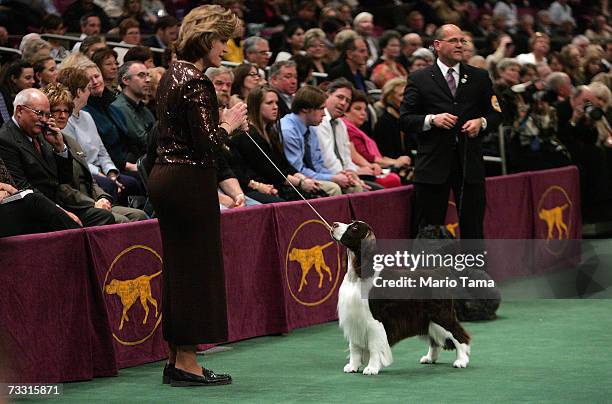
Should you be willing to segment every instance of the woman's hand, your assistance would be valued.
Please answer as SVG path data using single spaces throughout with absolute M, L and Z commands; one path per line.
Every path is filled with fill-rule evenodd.
M 220 121 L 220 125 L 230 133 L 239 128 L 246 128 L 248 131 L 247 107 L 244 102 L 240 102 L 235 105 L 229 109 L 224 109 Z
M 396 167 L 401 168 L 405 168 L 410 166 L 411 162 L 411 161 L 410 157 L 406 156 L 400 156 L 400 157 L 396 159 L 393 165 Z

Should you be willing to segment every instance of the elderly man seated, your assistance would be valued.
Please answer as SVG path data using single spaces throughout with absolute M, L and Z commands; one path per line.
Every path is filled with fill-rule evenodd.
M 70 182 L 73 174 L 72 151 L 65 145 L 61 132 L 51 117 L 49 101 L 44 93 L 36 89 L 26 89 L 17 94 L 14 103 L 14 113 L 12 119 L 3 125 L 0 131 L 0 156 L 4 161 L 18 189 L 31 189 L 39 191 L 52 201 L 59 204 L 66 210 L 73 213 L 84 226 L 111 224 L 115 223 L 112 213 L 104 209 L 96 208 L 91 201 L 80 199 L 70 201 L 66 198 L 61 202 L 59 196 L 60 184 Z

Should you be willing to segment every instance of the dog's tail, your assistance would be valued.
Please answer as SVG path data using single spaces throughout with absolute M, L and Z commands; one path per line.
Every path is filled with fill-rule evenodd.
M 150 280 L 154 278 L 162 273 L 161 269 L 160 271 L 154 274 L 148 276 L 149 281 Z
M 335 241 L 332 241 L 325 244 L 326 245 L 321 246 L 321 250 L 323 250 L 328 247 L 332 245 L 333 244 L 335 244 Z

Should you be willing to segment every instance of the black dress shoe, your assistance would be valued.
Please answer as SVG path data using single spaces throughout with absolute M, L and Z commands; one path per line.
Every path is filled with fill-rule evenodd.
M 226 374 L 217 374 L 210 370 L 203 368 L 203 376 L 184 371 L 175 367 L 172 369 L 170 385 L 174 387 L 199 386 L 226 385 L 232 382 L 231 376 Z
M 175 367 L 175 365 L 171 363 L 166 363 L 163 370 L 163 384 L 170 384 L 171 380 L 171 374 Z

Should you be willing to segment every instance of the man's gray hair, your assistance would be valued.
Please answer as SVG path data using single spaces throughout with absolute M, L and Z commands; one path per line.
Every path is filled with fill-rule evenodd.
M 296 67 L 297 69 L 297 63 L 293 60 L 286 60 L 282 61 L 276 62 L 270 67 L 269 72 L 269 76 L 270 78 L 275 77 L 280 74 L 282 68 L 285 67 Z
M 414 57 L 421 57 L 433 62 L 435 59 L 434 53 L 430 50 L 426 48 L 420 48 L 414 51 L 412 55 Z
M 244 50 L 244 54 L 245 56 L 254 51 L 257 44 L 262 41 L 267 41 L 266 39 L 258 36 L 253 36 L 246 38 L 243 45 Z
M 43 96 L 41 97 L 47 98 L 43 92 L 38 89 L 34 88 L 29 88 L 21 91 L 17 94 L 13 102 L 14 107 L 26 105 L 26 106 L 31 103 L 33 99 L 37 98 Z M 16 107 L 14 113 L 14 115 L 16 111 Z
M 512 66 L 516 66 L 520 69 L 521 66 L 519 62 L 514 58 L 504 58 L 498 62 L 497 65 L 497 69 L 501 71 L 505 71 L 508 68 Z
M 570 77 L 564 72 L 553 72 L 547 76 L 546 81 L 547 87 L 555 92 L 562 85 L 566 83 L 571 81 Z
M 221 67 L 210 67 L 206 70 L 205 75 L 212 81 L 216 77 L 219 75 L 224 74 L 229 74 L 231 78 L 232 82 L 234 79 L 234 75 L 232 70 L 224 66 L 219 66 Z
M 123 64 L 119 67 L 117 75 L 120 84 L 122 84 L 122 80 L 125 78 L 128 78 L 129 74 L 129 70 L 132 65 L 137 64 L 141 64 L 145 65 L 143 63 L 139 61 L 133 60 L 134 61 L 129 61 Z

